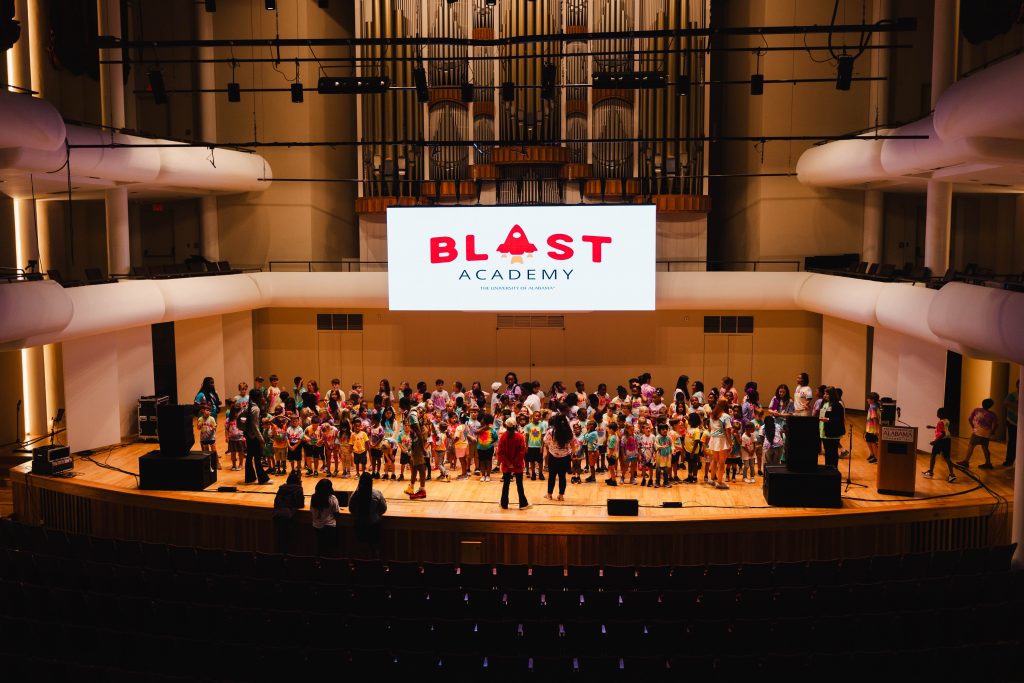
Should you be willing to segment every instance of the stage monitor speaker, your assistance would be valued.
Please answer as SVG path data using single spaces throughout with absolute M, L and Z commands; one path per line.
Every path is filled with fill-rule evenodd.
M 157 419 L 160 453 L 166 456 L 178 457 L 188 455 L 195 442 L 195 438 L 193 426 L 194 406 L 165 404 L 157 406 Z
M 639 505 L 638 504 L 638 499 L 610 499 L 607 500 L 607 511 L 609 516 L 638 516 Z
M 786 464 L 788 469 L 796 471 L 813 471 L 817 465 L 820 446 L 819 427 L 819 420 L 812 416 L 799 416 L 791 415 L 786 417 L 786 427 L 787 431 L 785 452 Z
M 189 452 L 180 457 L 166 457 L 161 451 L 150 451 L 139 458 L 140 488 L 150 490 L 201 491 L 217 482 L 217 474 L 213 467 L 211 452 Z
M 765 467 L 763 494 L 768 505 L 784 507 L 835 508 L 842 507 L 841 492 L 842 478 L 838 470 L 830 469 L 821 465 L 810 471 L 792 471 L 783 466 L 774 465 Z

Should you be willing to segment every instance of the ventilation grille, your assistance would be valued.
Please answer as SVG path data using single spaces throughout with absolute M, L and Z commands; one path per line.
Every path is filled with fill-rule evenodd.
M 704 330 L 705 334 L 729 333 L 737 333 L 746 334 L 753 333 L 754 329 L 754 320 L 753 316 L 704 316 Z
M 317 314 L 316 318 L 318 331 L 359 331 L 363 330 L 363 314 Z
M 558 329 L 564 329 L 565 325 L 564 320 L 564 315 L 497 315 L 497 329 L 528 329 L 535 328 Z

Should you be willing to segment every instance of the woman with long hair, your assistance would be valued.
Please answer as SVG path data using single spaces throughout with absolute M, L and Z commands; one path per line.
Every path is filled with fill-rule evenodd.
M 371 474 L 364 472 L 360 475 L 356 489 L 350 497 L 349 510 L 353 517 L 355 534 L 358 541 L 373 545 L 379 544 L 380 539 L 380 531 L 381 519 L 387 509 L 386 501 L 381 491 L 373 488 L 373 478 Z
M 674 403 L 685 405 L 689 404 L 690 400 L 689 381 L 689 377 L 684 374 L 678 377 L 676 387 L 673 396 Z
M 552 500 L 556 476 L 558 480 L 559 492 L 556 500 L 563 501 L 567 483 L 566 476 L 571 460 L 571 456 L 577 451 L 578 445 L 567 417 L 563 414 L 556 414 L 552 419 L 543 441 L 543 449 L 547 459 L 549 474 L 545 498 Z
M 517 419 L 510 416 L 505 422 L 506 431 L 500 437 L 497 448 L 499 465 L 502 473 L 502 490 L 500 503 L 501 509 L 507 509 L 509 504 L 509 491 L 511 480 L 515 477 L 520 510 L 531 507 L 526 497 L 523 485 L 523 474 L 525 463 L 526 444 L 525 437 L 519 429 Z
M 724 472 L 726 459 L 731 449 L 733 441 L 733 431 L 732 420 L 729 414 L 729 401 L 723 398 L 717 402 L 709 420 L 710 438 L 707 449 L 711 454 L 711 483 L 718 489 L 728 489 L 729 487 L 725 482 Z
M 378 395 L 381 396 L 383 402 L 387 405 L 394 401 L 395 397 L 391 390 L 390 380 L 382 378 L 379 383 Z
M 277 541 L 277 553 L 288 554 L 290 547 L 292 520 L 296 509 L 301 509 L 305 504 L 303 490 L 301 484 L 301 473 L 293 470 L 289 475 L 286 483 L 281 485 L 275 495 L 273 517 Z
M 317 556 L 332 556 L 336 553 L 337 545 L 337 527 L 336 516 L 339 511 L 339 505 L 330 480 L 325 478 L 318 481 L 310 501 L 311 516 L 316 540 Z
M 779 463 L 785 463 L 785 458 L 786 420 L 789 415 L 793 415 L 795 411 L 795 406 L 788 385 L 784 384 L 779 384 L 769 406 L 769 412 L 774 416 L 777 431 L 781 434 L 782 440 L 782 445 L 775 454 L 779 457 Z
M 842 436 L 846 434 L 845 413 L 845 408 L 835 387 L 827 387 L 824 400 L 819 415 L 819 420 L 823 423 L 822 432 L 822 445 L 825 457 L 825 466 L 834 469 L 838 469 L 839 454 Z
M 207 376 L 203 379 L 202 384 L 195 398 L 194 403 L 198 414 L 198 407 L 204 403 L 209 403 L 211 410 L 211 415 L 216 421 L 221 403 L 215 387 L 214 377 Z

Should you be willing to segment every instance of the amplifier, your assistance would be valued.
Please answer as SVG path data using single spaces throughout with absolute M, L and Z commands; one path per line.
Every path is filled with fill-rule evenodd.
M 74 464 L 68 446 L 49 445 L 33 449 L 32 474 L 53 475 L 63 472 L 73 470 Z
M 139 439 L 143 441 L 158 441 L 158 425 L 157 418 L 158 408 L 169 403 L 169 398 L 166 396 L 141 396 L 138 402 L 138 429 Z

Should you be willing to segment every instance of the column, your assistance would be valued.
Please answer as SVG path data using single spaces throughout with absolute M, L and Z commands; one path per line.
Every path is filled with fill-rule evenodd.
M 108 190 L 104 192 L 106 218 L 107 274 L 129 274 L 131 265 L 129 229 L 128 194 L 126 185 Z M 121 64 L 103 64 L 100 71 L 102 122 L 106 126 L 121 130 L 125 125 L 125 115 L 123 77 L 123 68 Z M 117 37 L 121 35 L 120 4 L 119 0 L 97 0 L 97 8 L 100 34 Z M 104 58 L 114 60 L 121 58 L 121 49 L 108 49 L 102 51 Z
M 959 0 L 936 0 L 934 4 L 934 22 L 932 56 L 931 108 L 934 109 L 941 95 L 955 81 L 957 60 Z M 927 186 L 925 253 L 925 265 L 936 275 L 943 275 L 950 265 L 949 247 L 950 235 L 952 187 L 950 183 L 930 179 Z
M 1014 502 L 1012 508 L 1012 526 L 1011 541 L 1017 544 L 1016 550 L 1012 560 L 1012 566 L 1018 570 L 1024 570 L 1024 457 L 1020 457 L 1024 452 L 1024 430 L 1020 429 L 1020 425 L 1024 422 L 1024 402 L 1018 400 L 1018 429 L 1016 441 L 1016 451 L 1017 455 L 1014 467 Z M 1024 386 L 1024 365 L 1022 365 L 1019 372 L 1019 383 Z
M 216 94 L 212 92 L 204 92 L 216 88 L 214 63 L 206 61 L 197 63 L 199 87 L 201 91 L 199 95 L 199 129 L 201 139 L 208 142 L 215 142 L 217 137 L 216 114 Z M 220 261 L 219 242 L 219 232 L 216 196 L 205 196 L 200 199 L 200 231 L 201 255 L 209 261 Z M 195 8 L 195 21 L 198 40 L 213 40 L 213 14 L 206 11 L 202 3 L 196 3 Z M 212 47 L 198 47 L 195 53 L 198 59 L 209 60 L 214 58 L 214 51 Z
M 883 262 L 884 240 L 884 194 L 878 190 L 867 190 L 865 194 L 863 229 L 863 243 L 861 260 L 870 263 L 879 263 Z M 889 92 L 888 81 L 870 81 L 869 90 L 869 113 L 871 125 L 884 125 L 888 123 L 888 104 Z M 890 54 L 888 49 L 870 50 L 870 77 L 888 77 L 890 70 Z M 874 21 L 891 18 L 891 0 L 875 0 L 873 10 Z M 878 32 L 872 35 L 872 44 L 876 46 L 884 46 L 889 45 L 891 34 L 886 32 Z

